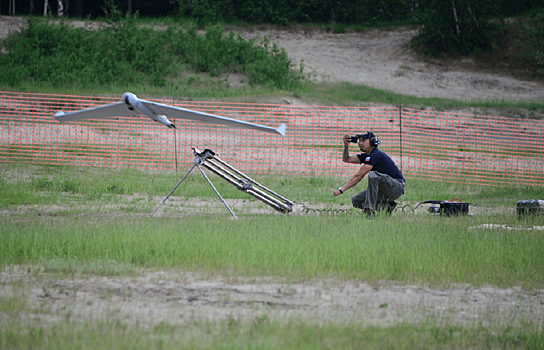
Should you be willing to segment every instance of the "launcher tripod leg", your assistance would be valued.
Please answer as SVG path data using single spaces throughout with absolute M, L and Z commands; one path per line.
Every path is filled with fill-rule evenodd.
M 195 156 L 194 164 L 173 189 L 163 200 L 155 210 L 150 216 L 152 217 L 158 210 L 162 205 L 172 194 L 179 186 L 194 168 L 197 167 L 221 200 L 226 207 L 233 216 L 234 218 L 238 219 L 217 190 L 203 171 L 200 166 L 201 163 L 202 165 L 208 156 L 207 152 L 203 155 L 195 150 L 193 152 Z
M 163 200 L 155 210 L 150 216 L 151 217 L 155 214 L 162 205 L 172 194 L 179 186 L 185 179 L 188 175 L 194 168 L 196 165 L 197 167 L 196 162 L 195 163 L 190 169 L 183 177 L 179 182 L 173 189 Z
M 210 185 L 214 190 L 221 200 L 226 207 L 233 216 L 235 219 L 239 219 L 236 216 L 224 200 L 220 194 L 208 178 L 198 164 L 197 166 L 198 168 L 202 174 L 206 179 Z

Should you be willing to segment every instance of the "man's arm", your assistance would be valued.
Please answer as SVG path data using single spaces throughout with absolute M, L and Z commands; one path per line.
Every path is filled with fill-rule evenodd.
M 343 138 L 343 142 L 344 146 L 342 157 L 342 161 L 346 163 L 359 164 L 361 163 L 357 155 L 351 155 L 349 154 L 350 136 L 346 134 Z
M 340 190 L 336 190 L 333 192 L 334 196 L 337 196 L 341 194 L 357 184 L 358 183 L 370 172 L 373 167 L 373 166 L 368 164 L 364 164 L 356 174 L 349 180 L 347 184 L 342 187 L 341 186 L 342 193 Z

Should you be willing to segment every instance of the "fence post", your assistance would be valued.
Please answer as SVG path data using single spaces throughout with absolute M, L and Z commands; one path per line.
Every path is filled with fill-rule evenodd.
M 177 141 L 176 130 L 174 127 L 173 132 L 174 130 L 174 136 L 175 154 L 175 164 L 176 174 L 178 170 L 178 164 L 177 147 Z M 175 106 L 174 97 L 173 95 L 172 102 L 172 106 Z M 175 126 L 176 120 L 175 122 L 175 117 L 173 117 L 173 122 Z
M 399 134 L 400 144 L 400 170 L 402 173 L 403 167 L 403 148 L 402 129 L 402 107 L 401 100 L 399 100 L 399 122 L 400 130 Z

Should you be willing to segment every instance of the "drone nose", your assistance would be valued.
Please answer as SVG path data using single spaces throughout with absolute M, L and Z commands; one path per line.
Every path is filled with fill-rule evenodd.
M 134 107 L 138 108 L 139 101 L 137 97 L 133 94 L 129 92 L 125 92 L 122 97 L 123 102 L 131 109 L 131 107 Z
M 123 102 L 128 105 L 130 106 L 131 105 L 129 95 L 128 93 L 124 93 L 122 97 L 123 98 Z

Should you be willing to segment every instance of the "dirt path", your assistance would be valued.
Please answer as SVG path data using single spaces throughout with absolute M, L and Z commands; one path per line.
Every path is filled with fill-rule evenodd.
M 136 277 L 106 277 L 93 275 L 77 274 L 73 277 L 64 277 L 26 267 L 11 266 L 0 274 L 3 286 L 0 290 L 0 299 L 19 298 L 26 300 L 28 314 L 20 318 L 29 322 L 60 322 L 69 314 L 72 320 L 118 320 L 124 323 L 136 323 L 145 327 L 153 327 L 163 322 L 175 325 L 185 324 L 197 321 L 216 321 L 230 318 L 242 321 L 250 321 L 265 315 L 271 320 L 286 321 L 290 319 L 302 319 L 309 323 L 362 323 L 366 325 L 390 326 L 397 324 L 420 324 L 425 321 L 429 324 L 470 327 L 483 326 L 491 329 L 509 326 L 522 326 L 524 322 L 542 325 L 544 312 L 540 303 L 544 297 L 544 291 L 525 291 L 518 289 L 476 288 L 469 286 L 453 286 L 447 289 L 413 285 L 398 285 L 380 282 L 372 283 L 356 281 L 345 282 L 326 280 L 309 283 L 284 283 L 270 279 L 206 277 L 183 271 L 139 271 Z M 0 312 L 0 325 L 3 318 Z

